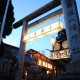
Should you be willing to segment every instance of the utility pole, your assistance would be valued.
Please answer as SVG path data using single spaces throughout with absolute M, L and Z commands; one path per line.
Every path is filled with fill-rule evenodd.
M 8 9 L 10 1 L 11 0 L 8 0 L 7 3 L 5 10 L 5 11 L 2 23 L 0 33 L 0 46 L 1 44 L 1 43 L 3 32 L 6 19 Z

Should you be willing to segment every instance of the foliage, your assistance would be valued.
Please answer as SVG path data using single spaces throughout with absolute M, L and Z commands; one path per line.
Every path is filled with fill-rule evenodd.
M 13 28 L 12 25 L 15 20 L 14 15 L 14 11 L 13 10 L 14 8 L 12 4 L 12 0 L 10 0 L 10 1 L 7 13 L 6 17 L 5 26 L 4 24 L 4 29 L 3 33 L 2 38 L 6 38 L 7 35 L 8 37 L 11 33 Z M 0 50 L 0 58 L 4 57 L 3 58 L 3 61 L 6 57 L 8 61 L 11 61 L 11 71 L 10 69 L 11 73 L 10 71 L 11 75 L 13 73 L 14 75 L 14 73 L 17 68 L 17 60 L 16 56 L 15 56 L 11 53 L 5 54 L 5 48 L 3 43 L 1 41 Z M 1 27 L 4 15 L 7 3 L 8 0 L 0 0 L 0 29 L 1 31 Z M 0 80 L 2 80 L 2 79 L 5 80 L 5 79 L 8 80 L 14 80 L 14 79 L 9 77 L 9 79 L 7 78 L 4 79 L 4 77 L 1 79 L 0 77 Z
M 56 37 L 56 41 L 59 42 L 63 42 L 61 41 L 67 40 L 66 31 L 65 29 L 62 29 L 62 31 L 58 32 L 58 37 Z
M 9 5 L 7 14 L 6 19 L 6 20 L 4 28 L 3 35 L 3 36 L 1 37 L 6 38 L 6 35 L 7 37 L 10 33 L 11 35 L 12 28 L 13 30 L 12 25 L 15 20 L 14 15 L 13 8 L 14 10 L 14 8 L 12 4 L 11 0 L 10 0 L 10 4 Z M 1 27 L 3 18 L 6 6 L 7 2 L 7 0 L 0 0 L 0 29 Z

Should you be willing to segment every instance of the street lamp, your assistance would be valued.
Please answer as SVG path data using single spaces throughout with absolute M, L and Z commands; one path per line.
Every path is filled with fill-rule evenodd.
M 52 39 L 51 37 L 51 42 L 54 46 L 55 41 L 54 37 Z
M 55 41 L 54 37 L 52 38 L 51 38 L 52 50 L 53 51 L 54 51 L 54 47 Z

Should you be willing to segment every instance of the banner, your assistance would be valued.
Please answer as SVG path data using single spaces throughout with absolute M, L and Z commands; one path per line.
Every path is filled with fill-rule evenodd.
M 70 58 L 70 54 L 68 49 L 64 49 L 66 50 L 62 50 L 56 51 L 51 53 L 51 59 L 55 59 L 53 60 L 58 59 Z

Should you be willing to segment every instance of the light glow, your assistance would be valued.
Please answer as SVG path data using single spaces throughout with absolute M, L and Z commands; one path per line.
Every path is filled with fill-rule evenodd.
M 55 40 L 54 38 L 51 38 L 51 42 L 54 46 Z
M 45 66 L 45 62 L 43 60 L 43 66 Z
M 41 65 L 41 60 L 39 59 L 38 65 Z
M 49 63 L 40 59 L 38 61 L 38 65 L 41 66 L 51 69 L 52 69 L 52 64 Z

